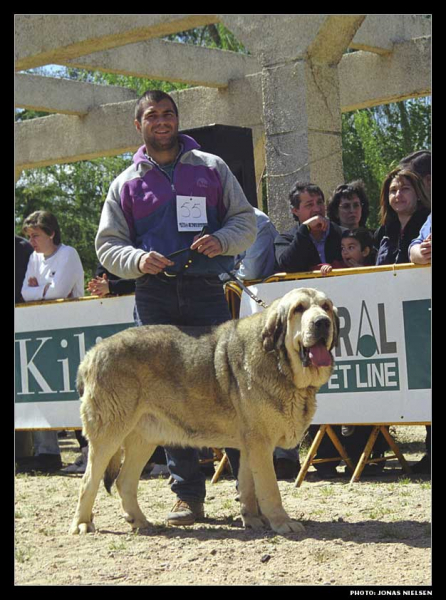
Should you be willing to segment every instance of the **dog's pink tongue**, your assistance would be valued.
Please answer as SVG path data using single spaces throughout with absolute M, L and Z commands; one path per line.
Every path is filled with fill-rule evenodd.
M 323 342 L 319 342 L 309 349 L 309 356 L 313 366 L 320 367 L 327 366 L 331 366 L 332 362 L 332 357 L 330 353 Z

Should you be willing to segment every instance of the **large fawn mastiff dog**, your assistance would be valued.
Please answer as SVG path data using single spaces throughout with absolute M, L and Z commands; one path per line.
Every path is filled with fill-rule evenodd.
M 78 504 L 71 528 L 72 533 L 94 532 L 92 509 L 102 476 L 108 491 L 115 479 L 126 520 L 136 529 L 150 527 L 137 502 L 137 489 L 141 472 L 157 446 L 231 447 L 240 449 L 239 492 L 242 519 L 245 527 L 260 528 L 268 525 L 277 533 L 300 532 L 304 529 L 300 523 L 291 519 L 283 508 L 273 465 L 274 447 L 295 448 L 310 424 L 316 408 L 316 391 L 331 377 L 333 361 L 330 351 L 337 343 L 338 319 L 333 302 L 316 289 L 295 289 L 273 303 L 264 311 L 242 319 L 229 321 L 219 326 L 202 328 L 159 325 L 131 328 L 101 341 L 88 352 L 79 367 L 78 388 L 82 397 L 81 408 L 83 431 L 89 442 L 88 466 L 82 480 Z

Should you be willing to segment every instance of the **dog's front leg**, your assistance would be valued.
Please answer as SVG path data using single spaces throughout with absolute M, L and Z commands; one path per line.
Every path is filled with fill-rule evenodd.
M 262 515 L 268 519 L 271 528 L 278 533 L 282 534 L 292 532 L 301 533 L 305 530 L 303 525 L 297 521 L 291 519 L 283 507 L 273 463 L 273 450 L 270 450 L 260 443 L 250 448 L 248 459 L 254 481 L 255 491 Z

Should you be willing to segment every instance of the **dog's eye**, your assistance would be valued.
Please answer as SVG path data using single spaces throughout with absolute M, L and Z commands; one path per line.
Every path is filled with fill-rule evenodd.
M 321 307 L 324 311 L 330 311 L 331 307 L 328 303 L 324 303 Z
M 305 310 L 305 308 L 303 304 L 299 304 L 295 307 L 294 312 L 297 313 L 303 313 Z

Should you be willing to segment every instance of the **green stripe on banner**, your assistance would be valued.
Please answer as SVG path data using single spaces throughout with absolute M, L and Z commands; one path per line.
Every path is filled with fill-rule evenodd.
M 135 325 L 132 323 L 73 328 L 16 333 L 15 341 L 15 401 L 19 403 L 34 402 L 72 401 L 78 399 L 75 382 L 78 367 L 85 353 L 100 340 Z
M 403 301 L 403 308 L 405 335 L 408 382 L 409 389 L 431 389 L 431 299 L 422 299 L 424 300 Z

